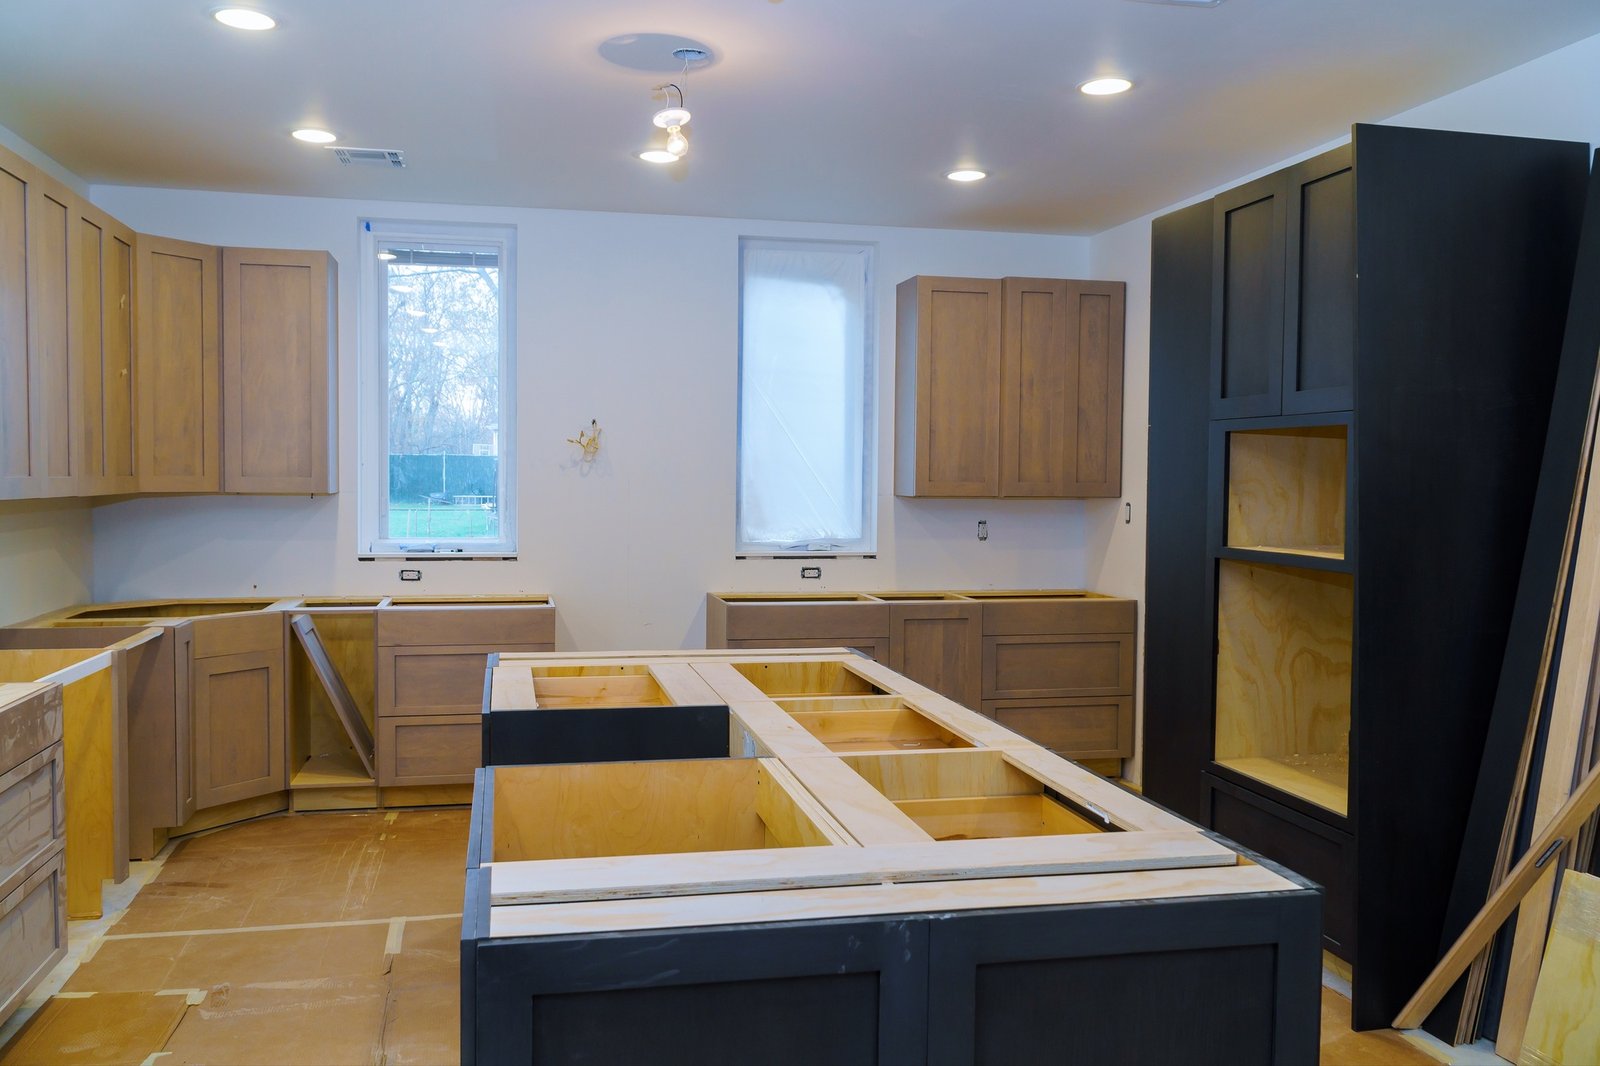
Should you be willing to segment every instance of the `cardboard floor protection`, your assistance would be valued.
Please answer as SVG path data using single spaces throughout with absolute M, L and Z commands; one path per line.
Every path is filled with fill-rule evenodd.
M 83 997 L 53 997 L 33 1016 L 0 1054 L 0 1066 L 32 1066 L 46 1062 L 82 1066 L 140 1063 L 163 1049 L 189 1007 L 185 995 L 158 995 L 146 992 L 112 992 Z

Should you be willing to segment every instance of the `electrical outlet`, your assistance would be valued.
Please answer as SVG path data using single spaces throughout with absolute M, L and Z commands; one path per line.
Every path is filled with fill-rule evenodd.
M 978 520 L 977 540 L 985 542 L 988 538 L 988 524 L 986 520 Z
M 822 569 L 820 566 L 802 566 L 801 571 L 801 575 L 802 579 L 821 579 Z
M 403 569 L 399 571 L 400 580 L 408 582 L 420 582 L 422 578 L 422 572 L 418 569 Z

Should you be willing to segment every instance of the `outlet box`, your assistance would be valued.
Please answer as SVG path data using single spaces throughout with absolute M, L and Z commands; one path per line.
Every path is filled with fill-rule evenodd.
M 822 574 L 822 568 L 819 566 L 802 566 L 801 571 L 801 575 L 802 579 L 820 579 Z
M 410 582 L 420 582 L 422 578 L 422 572 L 418 569 L 403 569 L 399 571 L 400 580 Z

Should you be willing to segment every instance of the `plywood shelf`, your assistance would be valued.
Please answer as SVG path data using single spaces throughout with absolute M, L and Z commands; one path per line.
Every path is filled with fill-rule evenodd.
M 1219 765 L 1276 789 L 1333 811 L 1341 816 L 1348 816 L 1349 757 L 1347 753 L 1274 757 L 1241 757 L 1217 760 Z
M 1225 543 L 1228 547 L 1261 552 L 1288 553 L 1326 559 L 1343 559 L 1346 541 L 1346 495 L 1348 476 L 1348 428 L 1344 424 L 1234 431 L 1227 434 L 1227 510 Z
M 293 775 L 290 784 L 293 790 L 335 788 L 344 788 L 375 785 L 374 779 L 363 767 L 354 753 L 347 750 L 327 753 L 309 757 Z

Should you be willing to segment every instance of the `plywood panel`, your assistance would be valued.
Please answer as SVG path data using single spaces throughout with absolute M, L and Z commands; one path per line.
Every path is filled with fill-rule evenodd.
M 965 797 L 1039 794 L 1044 790 L 1041 782 L 1008 762 L 1000 752 L 975 750 L 953 750 L 945 752 L 910 753 L 887 755 L 846 755 L 841 757 L 845 763 L 891 801 L 924 800 Z
M 1569 869 L 1564 873 L 1518 1062 L 1524 1066 L 1541 1066 L 1545 1064 L 1583 1064 L 1600 1062 L 1600 878 Z
M 1344 558 L 1346 538 L 1347 430 L 1343 425 L 1229 433 L 1228 442 L 1227 544 L 1234 547 L 1300 551 L 1332 558 Z

